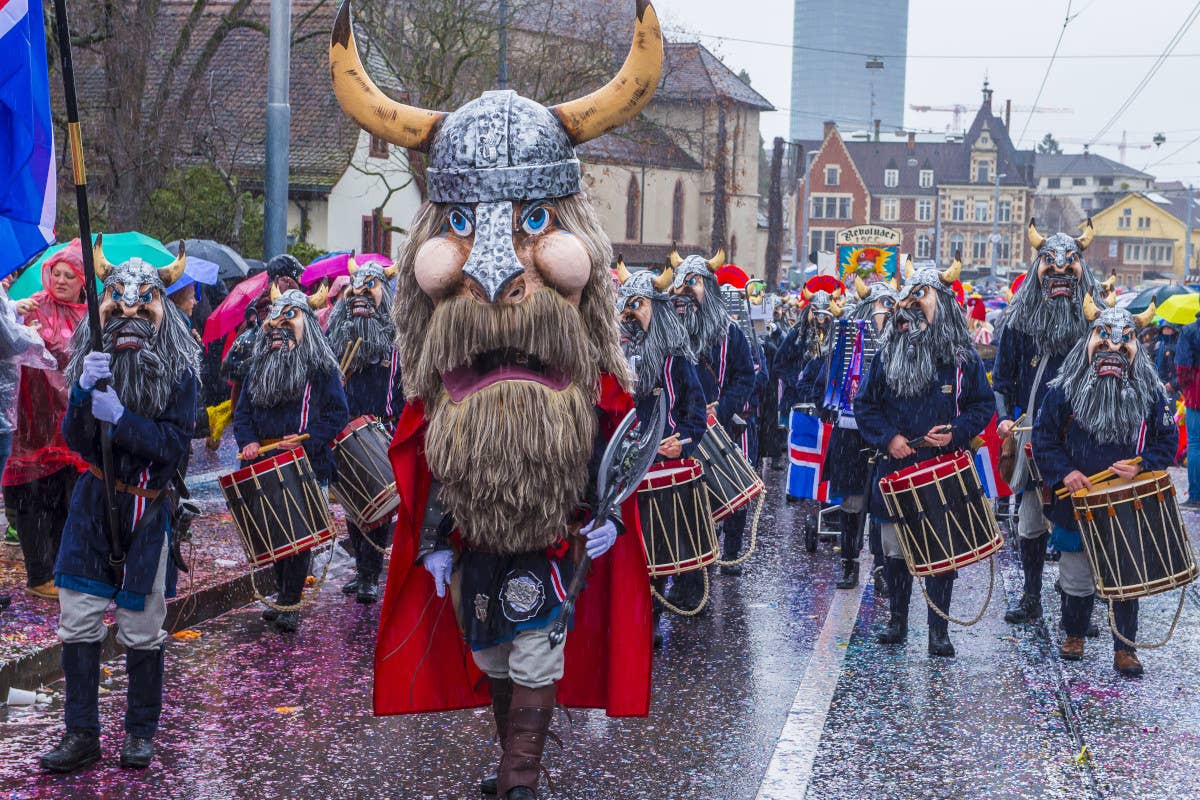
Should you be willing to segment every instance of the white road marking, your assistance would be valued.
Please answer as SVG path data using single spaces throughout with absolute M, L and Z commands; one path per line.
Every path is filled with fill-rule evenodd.
M 757 800 L 801 800 L 805 797 L 812 775 L 813 765 L 821 735 L 846 656 L 848 641 L 855 625 L 865 588 L 859 591 L 835 591 L 826 619 L 817 640 L 758 793 Z

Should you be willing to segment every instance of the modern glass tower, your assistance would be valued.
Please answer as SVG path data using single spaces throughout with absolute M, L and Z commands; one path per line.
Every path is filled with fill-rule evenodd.
M 878 118 L 884 131 L 902 127 L 905 102 L 905 58 L 907 42 L 908 0 L 795 0 L 790 132 L 793 139 L 820 139 L 824 120 L 835 120 L 842 129 L 869 129 Z

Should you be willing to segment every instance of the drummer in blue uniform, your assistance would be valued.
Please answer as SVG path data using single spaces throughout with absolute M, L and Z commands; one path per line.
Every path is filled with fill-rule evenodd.
M 261 460 L 260 449 L 269 444 L 278 449 L 303 449 L 320 484 L 327 485 L 334 475 L 334 462 L 329 444 L 350 420 L 339 367 L 309 301 L 300 290 L 272 291 L 273 299 L 259 334 L 244 386 L 245 398 L 235 410 L 234 431 L 243 464 Z M 296 632 L 300 624 L 299 608 L 311 558 L 311 550 L 277 560 L 274 565 L 277 587 L 276 603 L 283 609 L 268 608 L 262 615 L 280 632 Z
M 963 316 L 951 288 L 962 268 L 958 258 L 945 272 L 929 267 L 909 272 L 897 300 L 897 309 L 881 334 L 881 344 L 865 386 L 856 397 L 854 409 L 859 431 L 866 443 L 880 451 L 869 510 L 880 521 L 889 590 L 890 621 L 877 638 L 880 644 L 898 644 L 906 641 L 912 581 L 900 547 L 895 518 L 888 512 L 878 486 L 878 479 L 903 468 L 942 454 L 962 450 L 986 427 L 994 412 L 994 396 L 983 364 L 975 350 Z M 955 571 L 926 578 L 926 588 L 931 605 L 928 611 L 930 656 L 954 656 L 945 616 L 949 616 Z
M 1132 479 L 1142 471 L 1164 470 L 1173 464 L 1179 436 L 1171 402 L 1167 398 L 1151 360 L 1143 354 L 1135 334 L 1155 316 L 1153 303 L 1143 314 L 1133 315 L 1123 308 L 1099 308 L 1088 294 L 1082 302 L 1085 315 L 1092 328 L 1068 353 L 1041 406 L 1033 431 L 1033 456 L 1049 489 L 1066 488 L 1072 492 L 1093 489 L 1087 476 L 1109 469 L 1117 478 Z M 1059 577 L 1063 595 L 1063 624 L 1067 634 L 1060 648 L 1060 658 L 1079 661 L 1084 655 L 1084 638 L 1094 602 L 1094 580 L 1070 497 L 1055 498 L 1047 509 L 1052 527 L 1051 544 L 1060 552 Z M 1138 627 L 1138 599 L 1112 602 L 1112 611 L 1118 636 L 1114 636 L 1114 669 L 1125 676 L 1139 676 L 1144 672 L 1134 646 Z M 1141 464 L 1126 463 L 1140 454 Z
M 328 321 L 327 333 L 332 352 L 341 360 L 344 371 L 344 387 L 350 418 L 355 419 L 365 415 L 380 419 L 391 428 L 403 408 L 404 396 L 395 341 L 395 328 L 391 319 L 392 309 L 388 281 L 395 275 L 396 269 L 371 262 L 359 267 L 352 256 L 348 262 L 350 282 L 334 307 Z M 357 603 L 374 603 L 379 597 L 378 582 L 383 566 L 383 554 L 390 536 L 390 517 L 365 532 L 347 515 L 346 524 L 356 567 L 355 578 L 341 588 L 344 594 L 356 596 Z

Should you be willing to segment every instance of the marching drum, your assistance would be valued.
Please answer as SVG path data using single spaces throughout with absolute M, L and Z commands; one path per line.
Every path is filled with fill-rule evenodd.
M 713 522 L 720 521 L 747 504 L 765 488 L 764 482 L 756 473 L 745 455 L 733 443 L 728 434 L 718 422 L 710 418 L 708 428 L 697 448 L 697 457 L 703 466 L 702 479 L 710 494 Z
M 644 548 L 650 577 L 660 577 L 699 569 L 716 561 L 719 547 L 709 500 L 709 492 L 702 479 L 704 469 L 696 458 L 656 462 L 639 485 L 637 499 Z
M 313 548 L 334 538 L 334 532 L 328 506 L 306 454 L 300 449 L 285 451 L 221 477 L 219 482 L 251 566 L 256 568 Z
M 1114 479 L 1094 484 L 1091 491 L 1072 495 L 1072 504 L 1095 580 L 1097 594 L 1104 600 L 1126 600 L 1149 596 L 1185 586 L 1198 578 L 1198 567 L 1181 518 L 1171 477 L 1167 471 L 1143 472 L 1132 481 Z
M 371 416 L 362 416 L 349 423 L 333 441 L 333 453 L 337 469 L 336 478 L 331 488 L 355 523 L 361 528 L 370 528 L 387 519 L 398 508 L 400 501 L 392 468 L 388 456 L 390 437 L 383 423 Z
M 879 484 L 888 512 L 897 519 L 898 538 L 910 571 L 915 577 L 926 577 L 951 571 L 987 558 L 1002 547 L 1003 540 L 991 506 L 986 500 L 969 451 L 959 451 L 914 464 L 880 479 Z

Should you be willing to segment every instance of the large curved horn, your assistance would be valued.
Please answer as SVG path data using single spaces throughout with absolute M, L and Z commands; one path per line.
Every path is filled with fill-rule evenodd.
M 425 110 L 395 101 L 386 96 L 369 77 L 359 55 L 353 31 L 350 0 L 343 0 L 336 17 L 331 36 L 329 53 L 332 84 L 336 96 L 344 112 L 368 132 L 397 146 L 420 151 L 427 150 L 442 119 L 447 115 L 443 112 Z
M 351 253 L 347 261 L 347 271 L 349 275 L 352 275 L 360 268 L 355 259 L 353 253 Z
M 663 39 L 656 11 L 649 0 L 637 0 L 637 18 L 630 50 L 619 72 L 609 83 L 587 96 L 552 107 L 551 111 L 557 116 L 573 143 L 577 145 L 591 140 L 626 123 L 638 115 L 651 99 L 659 83 L 663 67 Z
M 674 279 L 673 270 L 668 267 L 657 277 L 653 281 L 653 285 L 656 290 L 660 292 L 666 292 L 671 285 Z
M 1028 226 L 1027 233 L 1029 242 L 1035 251 L 1040 250 L 1045 241 L 1045 237 L 1039 233 L 1035 225 L 1035 218 L 1031 217 Z
M 844 310 L 844 306 L 840 304 L 834 299 L 830 304 L 829 313 L 835 318 L 840 318 L 842 315 Z
M 1157 304 L 1152 300 L 1149 306 L 1144 311 L 1139 314 L 1133 315 L 1133 319 L 1138 329 L 1148 326 L 1153 320 L 1156 313 Z
M 724 248 L 719 248 L 715 255 L 710 259 L 707 262 L 710 271 L 715 273 L 719 268 L 725 264 L 726 256 Z
M 325 307 L 328 301 L 329 289 L 329 285 L 322 285 L 319 290 L 307 298 L 309 306 L 314 310 L 319 310 Z
M 1115 308 L 1117 304 L 1118 296 L 1115 291 L 1111 291 L 1104 295 L 1104 302 L 1108 308 Z
M 870 287 L 862 281 L 861 276 L 855 275 L 855 287 L 857 295 L 861 300 L 865 300 L 870 294 Z
M 278 286 L 273 283 L 271 283 L 270 298 L 273 303 L 281 297 L 282 293 L 279 289 Z
M 802 290 L 802 296 L 804 301 L 807 302 L 811 301 L 815 294 L 806 288 Z
M 185 270 L 187 258 L 186 253 L 186 245 L 184 240 L 180 240 L 177 258 L 170 264 L 164 267 L 158 268 L 158 273 L 165 287 L 169 287 L 177 281 L 183 274 Z
M 632 275 L 624 263 L 622 255 L 618 255 L 616 266 L 617 274 L 619 282 L 623 284 L 627 282 Z
M 398 265 L 394 264 L 392 266 L 386 267 L 383 269 L 385 277 L 389 280 L 395 278 L 398 273 L 399 269 Z
M 673 245 L 672 250 L 669 255 L 669 263 L 672 268 L 678 268 L 682 262 L 683 259 L 678 252 L 677 248 Z
M 1094 321 L 1100 314 L 1100 309 L 1097 305 L 1091 293 L 1085 293 L 1083 304 L 1083 312 L 1086 319 L 1090 322 Z
M 904 265 L 903 274 L 905 280 L 912 277 L 914 273 L 914 268 L 912 256 L 907 257 Z
M 1106 295 L 1114 290 L 1118 279 L 1116 274 L 1114 273 L 1107 279 L 1100 284 L 1103 293 Z
M 1094 227 L 1090 215 L 1081 226 L 1082 233 L 1079 237 L 1075 237 L 1075 241 L 1081 251 L 1085 250 L 1089 246 L 1093 239 L 1095 234 Z
M 96 276 L 100 281 L 104 281 L 112 271 L 112 265 L 105 256 L 103 251 L 102 244 L 103 234 L 98 232 L 93 247 L 93 259 Z
M 962 270 L 962 262 L 957 255 L 952 262 L 951 266 L 947 269 L 941 272 L 939 276 L 942 282 L 948 286 L 952 286 L 955 281 L 958 280 Z

